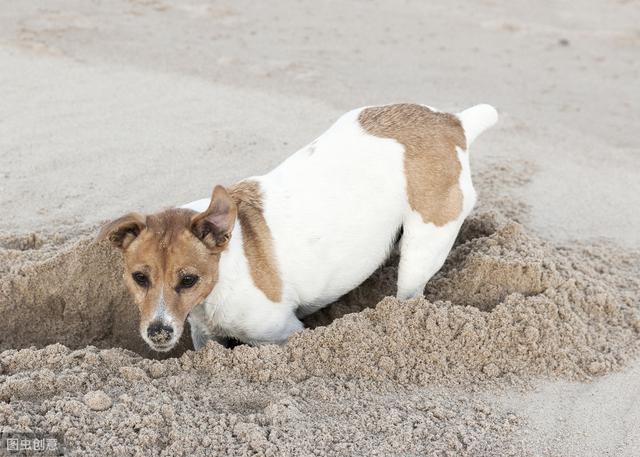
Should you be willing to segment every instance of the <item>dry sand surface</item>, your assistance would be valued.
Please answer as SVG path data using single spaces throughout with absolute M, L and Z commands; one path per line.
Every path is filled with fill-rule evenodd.
M 0 2 L 0 309 L 0 429 L 63 434 L 69 455 L 569 455 L 637 455 L 640 451 L 640 235 L 638 141 L 640 7 L 635 1 L 544 2 L 533 4 L 494 2 L 425 4 L 421 2 L 206 2 L 160 0 L 95 2 Z M 428 283 L 424 299 L 399 302 L 393 298 L 397 270 L 393 258 L 362 286 L 306 321 L 307 328 L 283 346 L 222 348 L 214 343 L 195 354 L 187 337 L 168 358 L 147 351 L 136 331 L 136 313 L 122 285 L 120 253 L 91 241 L 99 223 L 130 210 L 151 211 L 207 196 L 212 185 L 264 172 L 324 130 L 340 113 L 359 105 L 408 100 L 454 110 L 479 102 L 491 102 L 501 110 L 501 124 L 474 144 L 472 167 L 481 202 L 464 227 L 443 269 Z

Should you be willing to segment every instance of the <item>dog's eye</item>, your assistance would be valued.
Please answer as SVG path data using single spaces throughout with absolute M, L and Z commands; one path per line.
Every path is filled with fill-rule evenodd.
M 141 272 L 133 272 L 132 277 L 137 284 L 143 287 L 147 287 L 149 283 L 148 277 L 143 273 Z
M 198 276 L 194 275 L 186 275 L 181 278 L 179 285 L 180 288 L 189 288 L 193 286 L 198 280 Z

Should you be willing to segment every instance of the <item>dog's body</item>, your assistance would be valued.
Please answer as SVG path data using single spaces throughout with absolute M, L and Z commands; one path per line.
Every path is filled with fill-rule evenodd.
M 230 244 L 221 255 L 218 282 L 210 296 L 189 315 L 193 339 L 197 347 L 212 336 L 231 336 L 250 343 L 284 342 L 291 333 L 303 327 L 298 318 L 320 309 L 356 287 L 371 275 L 387 258 L 401 228 L 403 229 L 397 297 L 407 298 L 422 294 L 427 281 L 443 264 L 463 221 L 475 204 L 476 196 L 471 180 L 466 144 L 472 140 L 456 117 L 413 105 L 393 105 L 389 107 L 357 109 L 345 114 L 323 135 L 291 156 L 268 174 L 248 179 L 254 201 L 259 206 L 268 227 L 266 231 L 250 230 L 250 237 L 260 237 L 259 245 L 270 244 L 267 260 L 260 252 L 253 268 L 265 271 L 266 280 L 256 281 L 247 257 L 256 255 L 246 251 L 256 247 L 243 242 L 247 230 L 242 221 L 242 202 L 238 207 L 241 224 L 234 228 Z M 424 179 L 430 179 L 429 173 L 455 175 L 431 189 L 420 189 L 423 184 L 407 182 L 406 146 L 394 138 L 377 135 L 380 123 L 395 129 L 394 122 L 403 130 L 439 129 L 434 132 L 414 133 L 417 146 L 444 145 L 443 150 L 424 158 Z M 482 104 L 467 111 L 468 123 L 485 128 L 495 122 L 495 109 Z M 407 188 L 412 184 L 415 192 L 430 192 L 442 201 L 424 205 L 431 211 L 423 215 L 409 201 Z M 183 206 L 198 212 L 206 210 L 211 200 L 202 199 Z M 458 163 L 460 171 L 443 168 Z M 451 195 L 459 193 L 461 204 Z M 366 118 L 367 110 L 377 110 Z M 450 158 L 444 159 L 439 154 L 450 154 Z M 239 203 L 245 195 L 234 197 Z
M 488 105 L 478 105 L 456 115 L 441 113 L 422 105 L 402 104 L 356 109 L 342 116 L 329 130 L 267 174 L 245 180 L 227 189 L 216 187 L 211 199 L 198 200 L 166 214 L 166 229 L 155 229 L 156 242 L 144 236 L 146 225 L 135 215 L 133 238 L 123 247 L 122 238 L 132 226 L 131 214 L 102 230 L 124 250 L 128 271 L 141 270 L 148 278 L 146 283 L 128 281 L 131 289 L 146 288 L 145 297 L 136 299 L 141 307 L 141 332 L 151 346 L 152 324 L 161 329 L 180 328 L 187 311 L 196 350 L 209 340 L 230 337 L 253 344 L 281 343 L 303 326 L 298 318 L 316 311 L 358 286 L 386 260 L 401 229 L 398 298 L 420 296 L 428 279 L 443 265 L 462 223 L 475 204 L 476 196 L 471 180 L 467 147 L 478 135 L 497 121 L 497 112 Z M 189 291 L 178 283 L 172 290 L 162 283 L 158 298 L 149 298 L 155 270 L 166 270 L 166 266 L 148 267 L 160 254 L 177 239 L 190 239 L 211 248 L 211 260 L 218 269 L 200 273 L 190 306 L 176 304 L 173 315 L 167 297 L 173 294 L 182 301 Z M 189 264 L 168 272 L 166 283 L 182 281 Z M 194 211 L 190 222 L 184 222 L 184 211 Z M 177 333 L 170 340 L 175 344 Z

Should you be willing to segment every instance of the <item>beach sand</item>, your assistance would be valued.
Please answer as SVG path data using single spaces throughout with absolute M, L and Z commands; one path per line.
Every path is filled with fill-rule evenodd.
M 480 1 L 472 12 L 462 1 L 432 6 L 417 2 L 344 2 L 256 4 L 248 2 L 139 1 L 99 3 L 51 1 L 44 7 L 30 0 L 4 6 L 0 21 L 0 245 L 0 312 L 4 323 L 0 346 L 0 428 L 61 434 L 71 455 L 453 455 L 635 455 L 640 447 L 640 300 L 640 236 L 638 140 L 633 127 L 640 121 L 638 9 L 634 2 L 540 3 L 532 6 Z M 208 196 L 213 185 L 263 173 L 323 132 L 341 113 L 358 106 L 401 101 L 421 102 L 453 112 L 484 101 L 500 109 L 501 122 L 472 145 L 472 173 L 480 197 L 443 269 L 427 285 L 424 299 L 399 302 L 393 298 L 397 271 L 393 258 L 355 291 L 305 321 L 307 328 L 283 346 L 225 348 L 212 344 L 194 354 L 187 337 L 171 355 L 161 357 L 147 350 L 137 333 L 137 312 L 122 285 L 120 253 L 92 241 L 100 223 L 132 210 L 149 212 Z

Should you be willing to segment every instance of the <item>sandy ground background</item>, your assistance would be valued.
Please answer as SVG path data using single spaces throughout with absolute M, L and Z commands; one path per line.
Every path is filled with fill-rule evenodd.
M 172 456 L 205 446 L 210 453 L 277 455 L 285 454 L 420 455 L 433 452 L 478 455 L 637 455 L 640 448 L 640 365 L 638 361 L 638 274 L 640 169 L 637 127 L 640 123 L 640 4 L 636 1 L 526 2 L 445 2 L 267 2 L 97 1 L 0 2 L 0 308 L 6 327 L 0 341 L 0 426 L 61 432 L 79 454 L 99 447 L 126 456 L 143 447 Z M 262 173 L 325 130 L 340 113 L 359 105 L 415 100 L 453 112 L 482 101 L 495 105 L 502 115 L 499 125 L 474 143 L 472 166 L 481 201 L 442 274 L 427 288 L 426 300 L 409 303 L 382 302 L 376 309 L 346 316 L 329 326 L 307 331 L 283 348 L 215 348 L 159 363 L 109 345 L 142 351 L 130 325 L 132 315 L 120 286 L 117 255 L 88 241 L 96 224 L 130 210 L 153 211 L 208 195 L 212 185 Z M 311 324 L 326 323 L 345 312 L 375 305 L 392 287 L 393 265 L 381 270 L 375 280 Z M 68 345 L 15 351 L 58 341 Z M 395 344 L 406 331 L 406 345 Z

